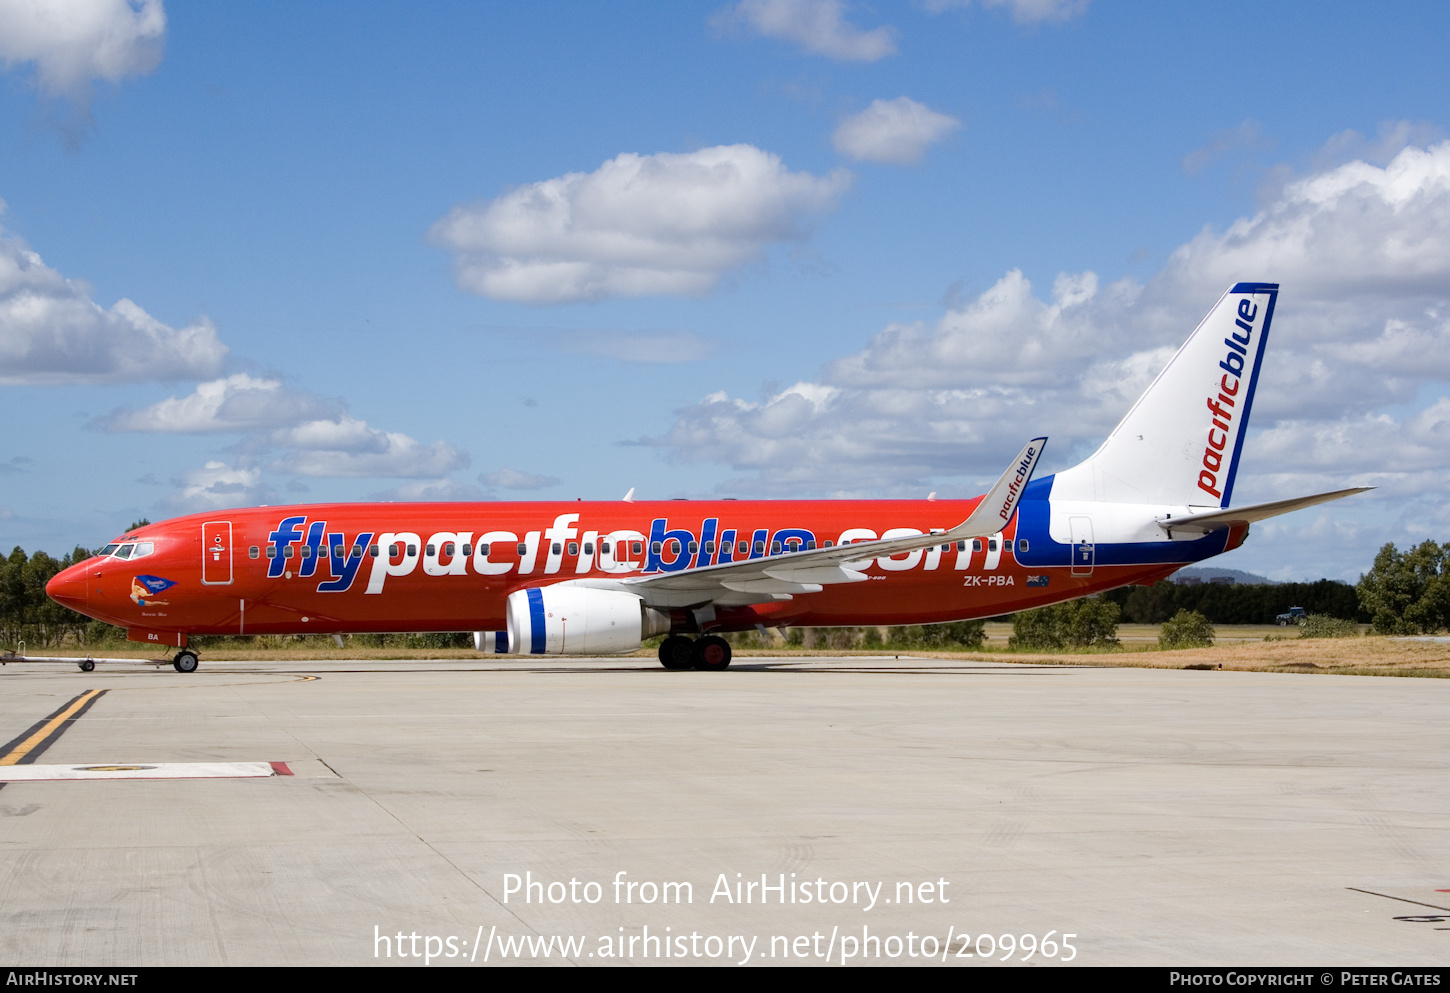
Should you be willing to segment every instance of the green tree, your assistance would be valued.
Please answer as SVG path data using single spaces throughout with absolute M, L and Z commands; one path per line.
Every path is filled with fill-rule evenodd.
M 1009 639 L 1009 646 L 1014 648 L 1047 649 L 1102 647 L 1114 647 L 1120 644 L 1116 636 L 1121 607 L 1112 600 L 1098 595 L 1017 613 L 1013 617 L 1013 633 Z
M 1159 646 L 1163 649 L 1171 649 L 1212 646 L 1216 633 L 1214 627 L 1204 615 L 1195 611 L 1180 609 L 1175 615 L 1163 624 L 1159 638 Z
M 89 557 L 90 552 L 80 547 L 59 560 L 40 550 L 29 556 L 17 545 L 8 557 L 0 561 L 0 640 L 7 649 L 24 639 L 28 644 L 47 646 L 57 644 L 69 634 L 83 632 L 88 624 L 87 618 L 50 600 L 45 592 L 45 585 L 62 569 Z
M 904 649 L 949 651 L 956 650 L 974 650 L 980 648 L 985 639 L 985 621 L 964 621 L 930 625 L 894 626 L 888 629 L 887 642 L 891 647 Z
M 1161 581 L 1150 587 L 1138 587 L 1132 588 L 1123 606 L 1122 616 L 1131 623 L 1159 624 L 1169 619 L 1175 613 L 1176 603 L 1177 585 L 1167 581 Z
M 1356 588 L 1363 608 L 1370 616 L 1374 631 L 1383 634 L 1404 634 L 1432 632 L 1450 624 L 1450 591 L 1445 574 L 1450 545 L 1442 546 L 1432 541 L 1426 541 L 1406 552 L 1400 552 L 1394 544 L 1386 544 L 1379 551 L 1370 570 L 1364 574 Z

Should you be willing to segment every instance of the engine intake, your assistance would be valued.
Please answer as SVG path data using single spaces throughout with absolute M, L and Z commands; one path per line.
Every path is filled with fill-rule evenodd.
M 641 597 L 630 593 L 559 585 L 518 590 L 506 597 L 506 611 L 509 652 L 515 654 L 549 654 L 572 655 L 618 654 L 637 650 L 645 638 L 668 632 L 670 624 L 668 613 L 646 606 Z

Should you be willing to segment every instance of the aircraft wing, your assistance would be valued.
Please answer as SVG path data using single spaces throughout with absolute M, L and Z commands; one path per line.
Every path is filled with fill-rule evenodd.
M 1354 487 L 1319 494 L 1228 509 L 1216 510 L 1182 516 L 1161 518 L 1156 522 L 1165 530 L 1187 530 L 1205 533 L 1225 528 L 1235 524 L 1249 524 L 1283 514 L 1370 490 L 1376 487 Z
M 591 579 L 570 581 L 572 585 L 621 590 L 639 594 L 650 606 L 677 607 L 714 602 L 740 604 L 790 598 L 792 594 L 820 592 L 824 585 L 867 580 L 864 570 L 873 559 L 1000 533 L 1011 519 L 1045 448 L 1046 437 L 1030 441 L 966 520 L 946 531 L 905 537 L 869 540 L 831 547 L 799 551 L 646 576 L 617 579 Z

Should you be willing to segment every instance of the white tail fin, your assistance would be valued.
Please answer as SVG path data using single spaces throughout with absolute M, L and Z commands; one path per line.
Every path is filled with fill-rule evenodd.
M 1229 505 L 1278 291 L 1278 283 L 1239 283 L 1226 292 L 1094 455 L 1081 464 L 1055 476 L 1053 499 L 1085 500 L 1182 506 L 1225 507 Z

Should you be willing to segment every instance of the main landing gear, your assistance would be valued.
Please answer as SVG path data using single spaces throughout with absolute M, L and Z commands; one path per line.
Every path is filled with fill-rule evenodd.
M 173 665 L 176 671 L 183 673 L 191 673 L 197 670 L 199 662 L 198 655 L 190 649 L 183 649 L 174 656 Z
M 695 640 L 681 635 L 670 635 L 660 644 L 658 652 L 660 661 L 665 668 L 674 670 L 691 669 L 710 671 L 722 671 L 731 664 L 731 647 L 725 639 L 712 635 Z

